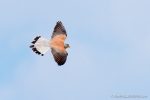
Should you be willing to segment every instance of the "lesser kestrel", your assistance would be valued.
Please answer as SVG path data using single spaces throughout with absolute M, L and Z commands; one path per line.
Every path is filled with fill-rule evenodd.
M 65 64 L 65 63 L 67 59 L 68 54 L 66 50 L 66 49 L 70 47 L 69 44 L 65 44 L 64 42 L 67 36 L 67 33 L 64 26 L 63 25 L 61 21 L 58 21 L 56 24 L 55 28 L 54 26 L 54 30 L 53 32 L 50 40 L 44 38 L 40 36 L 38 36 L 31 42 L 32 44 L 30 47 L 36 54 L 44 56 L 43 55 L 48 51 L 49 51 L 50 48 L 51 50 L 51 51 L 55 61 L 56 61 L 59 66 Z

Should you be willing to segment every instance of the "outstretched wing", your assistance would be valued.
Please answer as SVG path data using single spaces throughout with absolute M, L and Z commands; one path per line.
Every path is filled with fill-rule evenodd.
M 65 35 L 65 37 L 67 37 L 67 33 L 64 26 L 63 25 L 61 21 L 58 21 L 56 24 L 55 28 L 54 26 L 54 31 L 53 31 L 51 39 L 52 38 L 53 38 L 58 35 Z
M 68 53 L 67 52 L 64 47 L 64 42 L 67 36 L 66 30 L 65 29 L 61 21 L 59 21 L 56 23 L 56 27 L 55 25 L 54 29 L 51 39 L 52 37 L 51 42 L 51 51 L 53 55 L 54 59 L 57 63 L 58 65 L 62 65 L 66 62 Z
M 53 55 L 54 59 L 60 67 L 62 65 L 64 64 L 65 64 L 65 63 L 67 59 L 68 53 L 65 51 L 60 51 L 59 49 L 55 48 L 51 48 L 51 51 Z

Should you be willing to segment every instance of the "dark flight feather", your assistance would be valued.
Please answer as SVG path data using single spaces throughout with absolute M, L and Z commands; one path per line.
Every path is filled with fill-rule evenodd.
M 56 24 L 55 28 L 54 26 L 54 32 L 53 30 L 52 37 L 50 38 L 56 37 L 54 36 L 58 35 L 62 34 L 67 36 L 67 33 L 64 26 L 63 25 L 61 21 L 58 21 Z
M 67 59 L 68 53 L 66 52 L 58 52 L 58 50 L 57 50 L 53 48 L 52 47 L 51 51 L 53 55 L 54 59 L 60 67 L 62 65 L 64 64 L 65 64 L 65 63 Z

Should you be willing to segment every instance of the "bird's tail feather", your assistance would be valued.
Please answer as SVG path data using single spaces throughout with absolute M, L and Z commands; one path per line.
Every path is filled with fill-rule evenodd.
M 49 44 L 49 40 L 46 39 L 40 36 L 37 36 L 37 38 L 36 36 L 32 42 L 31 41 L 32 45 L 30 45 L 30 49 L 31 47 L 32 49 L 36 54 L 41 55 L 43 56 L 50 48 Z

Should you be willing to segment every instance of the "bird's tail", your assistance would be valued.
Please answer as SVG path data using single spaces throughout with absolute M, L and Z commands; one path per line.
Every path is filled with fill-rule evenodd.
M 32 42 L 31 41 L 32 45 L 30 45 L 30 48 L 37 54 L 43 56 L 50 48 L 49 44 L 49 40 L 46 39 L 40 36 L 37 36 L 37 38 L 36 36 Z

